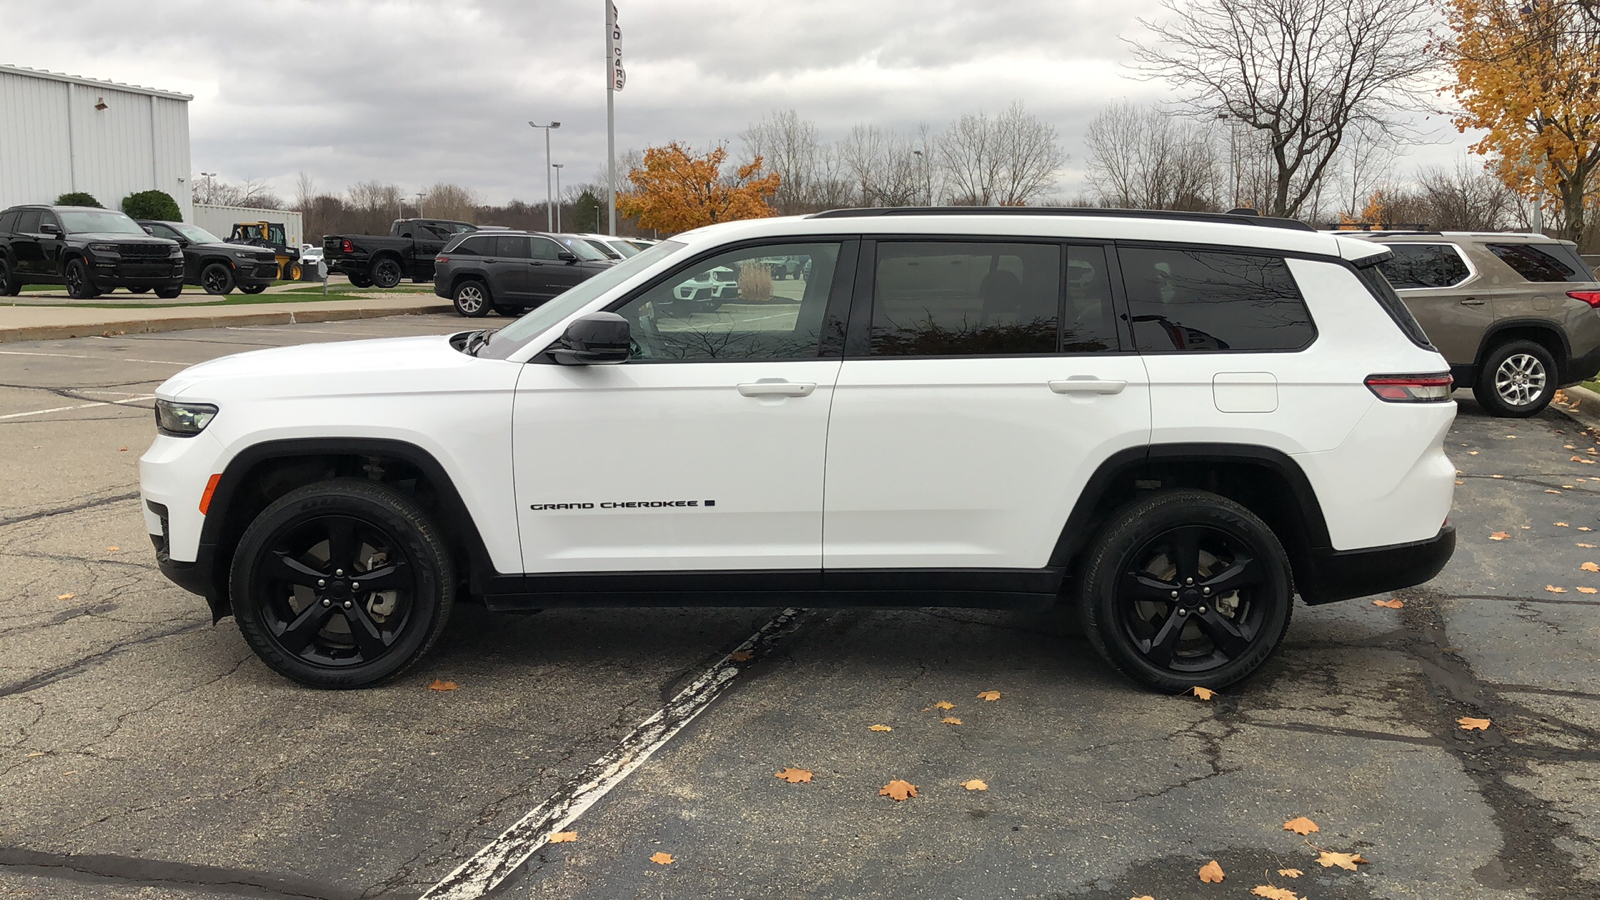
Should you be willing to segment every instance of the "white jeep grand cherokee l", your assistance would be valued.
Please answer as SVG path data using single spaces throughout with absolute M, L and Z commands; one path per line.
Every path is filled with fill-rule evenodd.
M 1295 594 L 1313 605 L 1426 582 L 1451 556 L 1454 470 L 1441 445 L 1455 413 L 1448 367 L 1376 269 L 1388 249 L 1272 219 L 1122 211 L 970 209 L 847 210 L 725 224 L 678 235 L 577 286 L 496 333 L 332 343 L 250 352 L 191 367 L 159 387 L 156 441 L 141 461 L 143 505 L 162 571 L 206 599 L 217 619 L 232 612 L 251 647 L 280 674 L 318 688 L 369 685 L 406 669 L 437 640 L 457 600 L 506 611 L 557 607 L 813 605 L 1032 608 L 1076 601 L 1091 643 L 1121 672 L 1160 691 L 1230 684 L 1260 667 L 1284 638 Z M 683 284 L 779 255 L 805 261 L 803 284 L 761 303 L 732 299 L 713 313 L 658 315 Z

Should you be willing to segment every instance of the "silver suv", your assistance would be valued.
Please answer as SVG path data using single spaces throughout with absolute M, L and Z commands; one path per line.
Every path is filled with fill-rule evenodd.
M 1388 247 L 1395 255 L 1378 266 L 1447 361 L 1458 386 L 1471 386 L 1480 405 L 1491 414 L 1504 417 L 1528 417 L 1540 412 L 1551 400 L 1557 387 L 1592 379 L 1600 369 L 1600 285 L 1573 243 L 1533 234 L 1442 232 L 1373 232 L 1357 235 Z

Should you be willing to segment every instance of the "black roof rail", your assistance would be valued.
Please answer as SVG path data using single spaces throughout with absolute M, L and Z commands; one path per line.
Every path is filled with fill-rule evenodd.
M 1330 231 L 1373 232 L 1371 233 L 1390 232 L 1417 233 L 1436 234 L 1438 230 L 1430 229 L 1428 223 L 1347 222 L 1327 223 L 1326 230 Z
M 1316 230 L 1310 225 L 1296 220 L 1237 213 L 1188 212 L 1167 210 L 1139 210 L 1093 207 L 1041 207 L 947 206 L 943 207 L 895 207 L 835 209 L 812 214 L 808 218 L 862 218 L 904 216 L 996 215 L 1027 216 L 1061 216 L 1154 219 L 1158 220 L 1242 224 L 1311 232 Z

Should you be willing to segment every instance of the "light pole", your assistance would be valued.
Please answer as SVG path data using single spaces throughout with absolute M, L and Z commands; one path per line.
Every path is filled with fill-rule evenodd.
M 924 183 L 924 206 L 931 206 L 931 180 L 928 176 L 928 161 L 923 151 L 914 149 L 912 152 L 918 159 L 919 163 L 919 167 L 922 171 L 922 180 Z
M 420 218 L 424 217 L 423 205 L 423 200 L 425 196 L 425 192 L 420 191 L 415 194 L 418 207 L 418 217 Z
M 212 181 L 217 173 L 211 173 L 201 172 L 200 174 L 207 179 L 206 202 L 209 206 L 212 203 L 213 197 L 214 182 Z
M 551 161 L 550 134 L 551 130 L 560 127 L 560 121 L 553 121 L 546 125 L 541 125 L 529 120 L 528 125 L 533 128 L 541 128 L 545 130 L 546 142 L 547 182 L 547 230 L 553 230 L 555 226 L 554 198 L 548 165 Z
M 555 194 L 557 202 L 555 209 L 555 231 L 561 232 L 560 178 L 560 171 L 565 165 L 552 163 L 551 168 L 555 170 Z
M 1232 198 L 1230 202 L 1231 208 L 1236 208 L 1240 207 L 1239 196 L 1239 187 L 1237 167 L 1236 131 L 1234 125 L 1235 118 L 1229 113 L 1223 112 L 1216 115 L 1217 120 L 1227 120 L 1230 138 L 1229 144 L 1230 150 L 1230 178 L 1232 193 Z

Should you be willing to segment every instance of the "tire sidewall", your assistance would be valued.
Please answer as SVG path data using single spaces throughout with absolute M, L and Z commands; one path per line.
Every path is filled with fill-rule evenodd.
M 453 304 L 457 312 L 464 317 L 473 318 L 480 318 L 486 316 L 493 305 L 492 299 L 486 284 L 476 280 L 467 280 L 458 285 L 453 293 Z M 476 309 L 468 309 L 463 302 L 463 294 L 470 288 L 476 288 L 480 293 L 481 299 Z
M 91 299 L 98 294 L 90 277 L 87 265 L 82 258 L 74 258 L 68 262 L 64 272 L 64 279 L 67 283 L 69 297 L 73 299 Z M 76 271 L 78 278 L 78 285 L 73 285 L 73 275 Z
M 20 279 L 9 262 L 3 258 L 0 258 L 0 296 L 14 296 L 19 295 L 22 287 Z
M 1249 676 L 1276 651 L 1288 629 L 1293 607 L 1292 578 L 1286 555 L 1270 528 L 1249 510 L 1221 496 L 1198 491 L 1173 491 L 1135 502 L 1112 516 L 1087 556 L 1079 601 L 1085 632 L 1097 650 L 1122 673 L 1157 691 L 1180 692 L 1194 686 L 1221 688 Z M 1155 537 L 1174 527 L 1197 524 L 1219 528 L 1249 545 L 1265 569 L 1264 587 L 1256 601 L 1267 604 L 1255 645 L 1243 656 L 1206 673 L 1184 673 L 1158 668 L 1145 659 L 1121 625 L 1117 583 L 1122 572 L 1135 562 L 1130 556 Z
M 229 294 L 235 288 L 235 280 L 233 274 L 225 264 L 215 262 L 208 265 L 202 270 L 200 280 L 202 288 L 209 294 L 220 296 Z M 220 288 L 214 290 L 209 282 L 209 277 L 215 270 L 220 270 L 222 276 Z
M 385 258 L 373 263 L 369 277 L 372 285 L 384 289 L 392 288 L 398 285 L 403 275 L 399 265 L 392 260 Z
M 369 686 L 393 677 L 414 663 L 435 641 L 447 621 L 454 597 L 454 574 L 449 552 L 424 513 L 406 496 L 384 486 L 356 480 L 343 480 L 313 485 L 293 491 L 267 507 L 246 530 L 239 543 L 230 571 L 230 595 L 236 620 L 247 642 L 268 667 L 299 683 L 316 688 L 352 688 Z M 353 516 L 385 530 L 402 546 L 416 572 L 417 584 L 406 628 L 391 649 L 375 662 L 339 668 L 320 666 L 291 655 L 276 643 L 262 615 L 262 597 L 258 580 L 261 560 L 279 534 L 304 522 L 328 514 Z
M 1526 418 L 1536 415 L 1547 407 L 1559 386 L 1555 359 L 1549 350 L 1539 343 L 1528 340 L 1515 340 L 1499 346 L 1485 360 L 1473 392 L 1481 407 L 1495 417 L 1512 418 Z M 1538 399 L 1524 406 L 1513 406 L 1501 398 L 1494 382 L 1497 370 L 1511 356 L 1524 353 L 1536 357 L 1546 370 L 1546 383 Z

